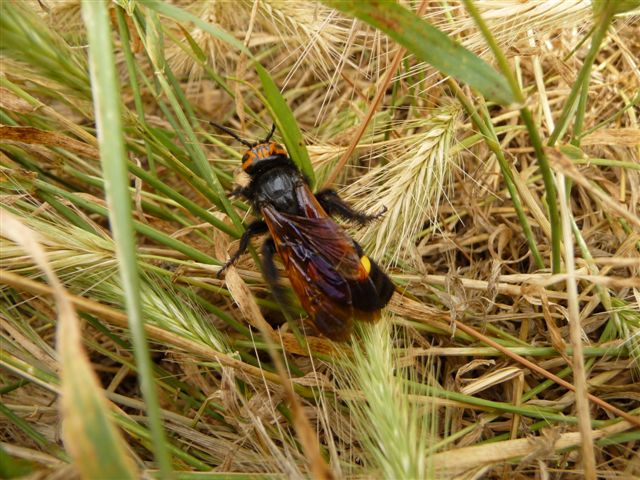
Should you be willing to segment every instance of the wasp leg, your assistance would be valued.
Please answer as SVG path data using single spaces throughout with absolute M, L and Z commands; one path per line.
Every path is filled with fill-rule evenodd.
M 264 277 L 268 284 L 275 299 L 280 306 L 289 311 L 289 302 L 284 289 L 279 282 L 279 275 L 274 260 L 274 256 L 276 253 L 276 249 L 275 244 L 272 238 L 268 238 L 263 244 L 261 252 L 262 254 L 262 264 Z
M 253 236 L 264 233 L 268 230 L 267 224 L 262 220 L 257 220 L 248 225 L 240 240 L 239 248 L 220 269 L 217 274 L 218 279 L 226 269 L 235 263 L 238 259 L 246 250 L 249 244 L 250 238 Z
M 249 187 L 243 187 L 239 186 L 235 188 L 229 193 L 230 198 L 231 197 L 239 197 L 241 196 L 246 198 L 250 198 L 249 195 L 250 195 L 250 191 Z
M 337 215 L 347 220 L 353 221 L 361 225 L 365 225 L 381 217 L 386 211 L 386 206 L 377 214 L 371 215 L 361 212 L 355 210 L 340 198 L 336 191 L 332 189 L 325 189 L 316 193 L 315 196 L 324 209 L 331 215 Z

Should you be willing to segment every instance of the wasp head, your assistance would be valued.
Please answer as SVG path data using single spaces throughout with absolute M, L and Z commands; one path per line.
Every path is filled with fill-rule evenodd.
M 272 127 L 268 135 L 264 140 L 253 143 L 248 142 L 240 137 L 232 131 L 221 125 L 211 122 L 214 126 L 233 137 L 244 145 L 248 147 L 242 158 L 242 168 L 246 173 L 250 174 L 256 170 L 259 164 L 261 165 L 265 162 L 276 158 L 280 156 L 288 156 L 284 147 L 280 144 L 270 141 L 275 131 L 275 123 Z

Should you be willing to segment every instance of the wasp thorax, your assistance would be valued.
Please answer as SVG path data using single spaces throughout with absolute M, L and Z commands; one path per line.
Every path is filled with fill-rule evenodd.
M 287 152 L 283 146 L 274 142 L 270 142 L 268 143 L 260 143 L 250 148 L 242 157 L 242 169 L 245 171 L 252 169 L 260 162 L 266 160 L 270 160 L 278 156 L 287 156 Z

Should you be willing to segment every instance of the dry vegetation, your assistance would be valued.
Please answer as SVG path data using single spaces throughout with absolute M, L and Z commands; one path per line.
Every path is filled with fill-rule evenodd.
M 335 185 L 354 205 L 374 213 L 386 205 L 387 215 L 369 228 L 349 230 L 391 274 L 399 290 L 377 325 L 360 325 L 349 343 L 335 344 L 319 336 L 304 316 L 284 321 L 250 254 L 221 281 L 214 274 L 237 244 L 229 234 L 237 233 L 224 194 L 237 182 L 242 145 L 211 130 L 208 119 L 224 124 L 250 139 L 262 137 L 272 122 L 251 57 L 172 12 L 155 15 L 151 2 L 119 2 L 134 12 L 110 5 L 110 20 L 122 93 L 123 122 L 138 250 L 139 292 L 165 437 L 155 432 L 142 377 L 151 383 L 125 315 L 127 288 L 118 275 L 117 246 L 110 234 L 87 60 L 87 41 L 79 1 L 1 2 L 0 159 L 2 196 L 0 310 L 0 475 L 34 478 L 89 478 L 100 468 L 149 476 L 162 469 L 162 443 L 179 478 L 226 478 L 232 472 L 246 478 L 527 478 L 638 478 L 640 474 L 640 141 L 640 25 L 636 11 L 617 16 L 596 51 L 587 85 L 556 142 L 549 142 L 590 50 L 594 14 L 588 1 L 476 0 L 476 5 L 516 75 L 555 176 L 562 233 L 561 270 L 552 274 L 552 228 L 540 165 L 518 106 L 505 107 L 486 102 L 462 82 L 453 83 L 368 25 L 312 1 L 175 1 L 171 4 L 229 32 L 259 60 L 281 90 L 304 137 L 319 186 L 338 173 Z M 424 18 L 491 63 L 495 57 L 461 2 L 423 1 Z M 236 219 L 248 220 L 246 205 L 234 200 Z M 354 140 L 358 143 L 344 168 L 340 162 Z M 198 158 L 207 160 L 211 172 L 202 175 Z M 482 129 L 464 105 L 475 107 Z M 374 96 L 382 90 L 381 104 L 372 109 Z M 421 2 L 401 2 L 415 11 Z

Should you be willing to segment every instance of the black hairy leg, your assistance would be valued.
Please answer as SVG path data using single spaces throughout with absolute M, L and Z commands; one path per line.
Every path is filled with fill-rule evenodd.
M 279 281 L 279 275 L 274 261 L 274 257 L 276 253 L 276 249 L 275 244 L 272 238 L 268 238 L 263 244 L 261 250 L 263 273 L 265 279 L 268 284 L 273 295 L 278 304 L 285 310 L 290 310 L 289 300 L 288 300 L 285 289 L 282 286 Z
M 247 226 L 245 231 L 241 237 L 238 249 L 221 268 L 217 274 L 218 279 L 225 270 L 236 262 L 241 255 L 245 252 L 248 247 L 251 237 L 267 232 L 268 230 L 267 224 L 262 220 L 256 220 Z
M 336 215 L 356 223 L 363 226 L 381 217 L 386 211 L 386 207 L 379 213 L 372 215 L 355 210 L 343 200 L 340 197 L 334 189 L 325 189 L 316 193 L 315 196 L 324 209 L 331 215 Z

